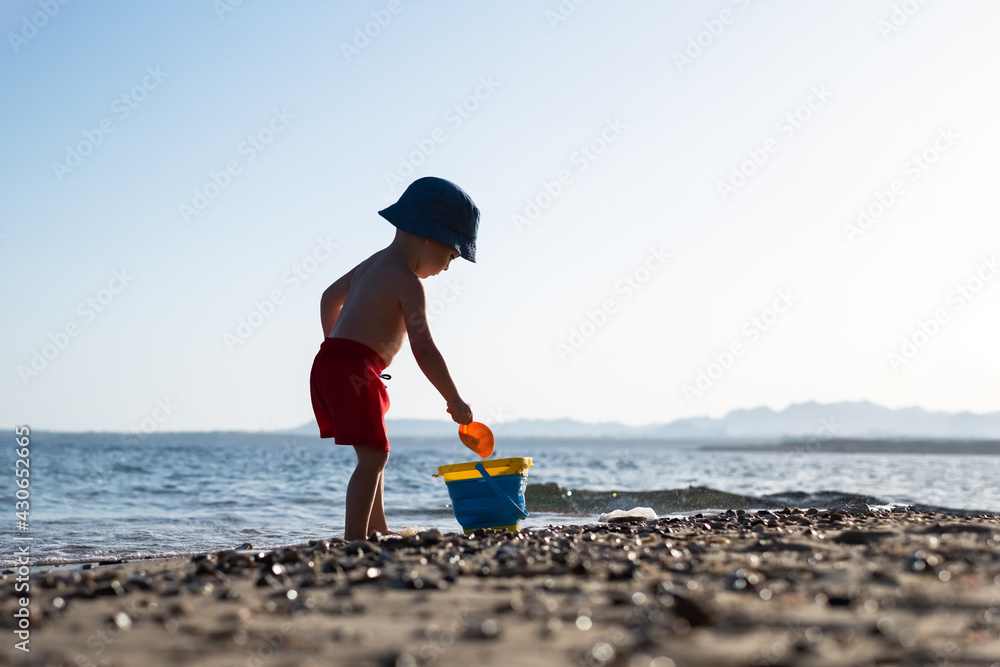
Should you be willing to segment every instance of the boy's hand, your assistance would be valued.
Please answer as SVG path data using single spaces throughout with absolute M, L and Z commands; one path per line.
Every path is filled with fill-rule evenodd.
M 460 424 L 467 424 L 472 421 L 473 415 L 471 407 L 459 398 L 458 400 L 449 402 L 447 410 L 452 416 L 453 421 Z

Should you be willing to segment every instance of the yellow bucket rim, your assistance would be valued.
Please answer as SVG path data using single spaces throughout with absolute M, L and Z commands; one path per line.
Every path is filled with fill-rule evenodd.
M 484 460 L 484 461 L 453 464 L 438 467 L 438 473 L 433 474 L 434 477 L 444 477 L 446 482 L 458 480 L 481 478 L 480 472 L 474 467 L 480 462 L 491 477 L 497 476 L 523 473 L 527 468 L 532 467 L 532 457 L 516 457 L 514 458 Z

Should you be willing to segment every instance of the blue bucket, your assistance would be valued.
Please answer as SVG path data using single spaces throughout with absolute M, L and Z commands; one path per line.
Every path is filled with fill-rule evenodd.
M 440 466 L 437 476 L 444 476 L 452 502 L 455 516 L 465 533 L 481 528 L 517 530 L 519 522 L 528 516 L 525 506 L 526 469 L 531 466 L 531 458 L 514 458 Z

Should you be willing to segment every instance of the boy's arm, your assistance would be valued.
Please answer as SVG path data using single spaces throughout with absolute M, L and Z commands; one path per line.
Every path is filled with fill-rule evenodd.
M 419 280 L 415 278 L 405 281 L 400 293 L 400 302 L 411 349 L 418 366 L 432 384 L 446 401 L 453 420 L 461 424 L 466 424 L 472 421 L 472 410 L 461 398 L 451 377 L 444 359 L 432 338 L 426 318 L 426 303 L 423 287 Z
M 320 310 L 321 320 L 324 331 L 324 337 L 328 336 L 336 324 L 338 318 L 346 297 L 347 291 L 357 266 L 328 287 L 324 292 L 321 298 Z

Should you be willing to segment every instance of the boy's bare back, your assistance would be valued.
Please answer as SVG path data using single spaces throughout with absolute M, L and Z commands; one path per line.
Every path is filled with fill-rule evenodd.
M 343 305 L 332 331 L 328 329 L 324 332 L 329 336 L 350 339 L 363 343 L 379 353 L 388 366 L 402 347 L 406 334 L 400 296 L 404 292 L 413 290 L 411 283 L 416 283 L 417 288 L 421 287 L 417 276 L 389 258 L 385 249 L 376 253 L 358 265 L 340 280 L 348 282 Z

